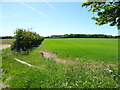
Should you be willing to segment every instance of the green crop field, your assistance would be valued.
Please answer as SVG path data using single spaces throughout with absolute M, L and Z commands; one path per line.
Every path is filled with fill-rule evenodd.
M 91 60 L 108 62 L 116 62 L 118 59 L 118 40 L 116 39 L 99 39 L 91 38 L 93 39 L 87 38 L 80 39 L 78 38 L 76 39 L 45 39 L 41 48 L 44 49 L 45 49 L 55 52 L 59 57 L 64 58 L 71 58 L 69 59 L 79 58 L 80 60 L 82 59 L 91 61 Z
M 10 51 L 10 48 L 2 50 L 2 57 L 3 77 L 3 83 L 12 88 L 64 88 L 117 88 L 118 86 L 118 67 L 117 63 L 118 59 L 118 39 L 106 39 L 86 38 L 71 38 L 67 39 L 45 39 L 40 47 L 36 48 L 31 51 L 29 55 L 23 55 L 20 53 Z M 48 50 L 54 52 L 59 58 L 64 59 L 70 61 L 70 63 L 60 63 L 50 58 L 46 59 L 40 51 L 41 50 Z M 19 59 L 35 66 L 39 67 L 39 69 L 22 64 L 21 63 L 16 61 L 15 58 Z

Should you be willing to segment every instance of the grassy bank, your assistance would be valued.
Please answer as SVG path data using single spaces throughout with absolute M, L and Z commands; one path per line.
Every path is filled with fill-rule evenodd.
M 111 51 L 116 52 L 116 48 L 117 40 L 109 39 L 99 39 L 101 40 L 95 39 L 46 39 L 41 46 L 35 49 L 28 55 L 22 55 L 19 53 L 12 52 L 8 49 L 3 50 L 2 55 L 2 61 L 3 61 L 2 65 L 4 73 L 3 78 L 4 83 L 8 84 L 9 87 L 14 88 L 41 88 L 39 87 L 46 88 L 113 88 L 118 87 L 118 69 L 117 64 L 111 65 L 117 61 L 115 57 L 114 56 L 118 56 L 115 54 L 111 57 L 115 60 L 109 59 L 110 60 L 106 59 L 105 60 L 101 57 L 99 50 L 101 50 L 101 46 L 103 51 L 107 51 L 103 53 L 104 58 L 108 58 L 111 54 L 110 50 Z M 52 51 L 56 53 L 59 57 L 64 58 L 70 58 L 72 62 L 69 64 L 56 63 L 55 61 L 51 59 L 47 59 L 43 57 L 42 53 L 40 53 L 41 48 L 42 49 L 47 49 Z M 16 61 L 14 58 L 17 58 L 28 63 L 36 66 L 40 68 L 40 69 L 33 68 Z M 72 59 L 75 58 L 79 58 L 79 61 L 75 62 Z M 94 54 L 95 52 L 95 57 L 91 58 L 89 56 Z M 87 55 L 87 51 L 88 49 L 88 53 Z M 85 57 L 88 59 L 84 59 Z M 98 56 L 98 60 L 97 62 L 97 58 Z M 83 57 L 84 60 L 82 60 Z M 86 48 L 87 50 L 84 49 Z M 84 52 L 83 54 L 81 53 Z M 108 53 L 110 54 L 105 54 Z

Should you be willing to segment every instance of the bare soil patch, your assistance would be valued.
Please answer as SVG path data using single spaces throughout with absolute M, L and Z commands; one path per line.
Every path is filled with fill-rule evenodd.
M 7 44 L 3 44 L 1 45 L 0 46 L 0 50 L 3 49 L 8 48 L 12 45 Z
M 58 57 L 57 56 L 56 54 L 50 51 L 46 50 L 41 50 L 40 52 L 42 53 L 45 58 L 50 58 L 56 61 L 57 62 L 62 63 L 66 63 L 71 62 L 65 59 L 62 59 Z

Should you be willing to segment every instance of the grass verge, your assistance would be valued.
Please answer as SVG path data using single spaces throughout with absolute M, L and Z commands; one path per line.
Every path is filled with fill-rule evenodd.
M 46 88 L 117 88 L 118 86 L 118 69 L 117 65 L 113 66 L 107 66 L 102 63 L 99 63 L 99 65 L 103 64 L 103 67 L 92 67 L 88 65 L 89 63 L 87 62 L 80 62 L 68 64 L 63 64 L 57 63 L 53 60 L 44 58 L 40 52 L 40 48 L 36 48 L 38 49 L 34 49 L 29 55 L 22 55 L 19 53 L 11 52 L 10 49 L 8 49 L 2 50 L 2 62 L 3 72 L 4 74 L 2 80 L 4 83 L 8 84 L 8 87 L 13 88 L 41 88 L 39 87 Z M 22 64 L 14 60 L 14 58 L 17 58 L 21 60 L 36 66 L 40 68 L 40 69 L 33 68 Z M 93 65 L 97 63 L 98 62 L 94 61 L 90 63 L 92 64 Z

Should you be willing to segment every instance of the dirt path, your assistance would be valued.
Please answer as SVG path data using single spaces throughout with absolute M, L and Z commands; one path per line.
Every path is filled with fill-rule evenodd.
M 72 60 L 62 59 L 58 57 L 57 56 L 56 54 L 50 51 L 46 50 L 40 50 L 40 51 L 43 55 L 45 58 L 50 58 L 54 60 L 59 63 L 63 63 L 72 64 L 80 63 L 85 64 L 90 67 L 93 68 L 97 68 L 104 67 L 115 66 L 119 64 L 117 63 L 103 64 L 95 63 L 97 64 L 93 63 L 87 63 L 83 62 L 85 63 L 79 61 L 76 59 Z
M 54 60 L 59 63 L 65 63 L 70 64 L 68 63 L 74 62 L 69 60 L 63 59 L 62 59 L 58 57 L 57 56 L 56 54 L 50 51 L 46 50 L 40 50 L 40 51 L 43 55 L 45 58 L 50 58 Z
M 3 49 L 8 48 L 12 45 L 7 44 L 3 44 L 1 45 L 0 46 L 0 50 Z

